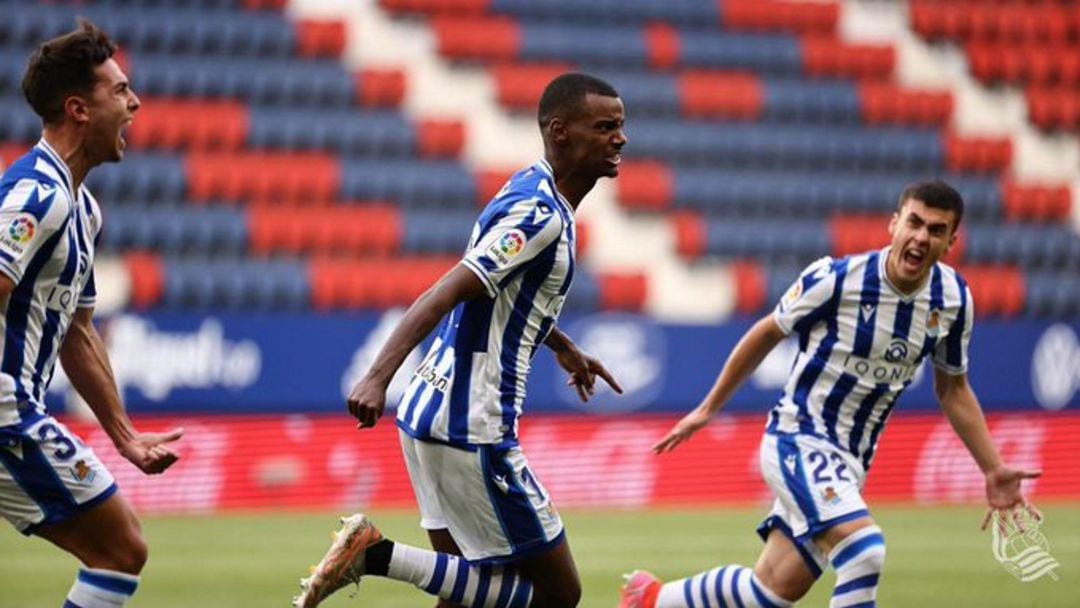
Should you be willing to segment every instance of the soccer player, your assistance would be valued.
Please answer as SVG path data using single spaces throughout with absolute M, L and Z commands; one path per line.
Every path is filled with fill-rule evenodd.
M 76 30 L 46 42 L 31 55 L 22 83 L 24 96 L 43 122 L 42 139 L 4 173 L 0 181 L 0 329 L 3 340 L 0 361 L 0 511 L 19 531 L 44 538 L 83 562 L 64 604 L 65 608 L 109 608 L 123 606 L 135 591 L 148 553 L 134 512 L 94 453 L 45 410 L 44 398 L 58 356 L 76 391 L 83 397 L 120 453 L 146 474 L 160 474 L 179 458 L 167 445 L 181 436 L 179 428 L 160 435 L 137 432 L 123 410 L 103 342 L 92 323 L 96 289 L 92 264 L 102 225 L 101 209 L 83 184 L 87 173 L 100 163 L 121 161 L 125 145 L 121 131 L 130 124 L 140 103 L 113 57 L 116 48 L 105 33 L 83 20 Z
M 549 82 L 539 102 L 538 119 L 544 142 L 544 158 L 515 174 L 487 206 L 474 227 L 464 259 L 412 305 L 368 372 L 351 391 L 347 407 L 362 428 L 373 427 L 384 410 L 386 387 L 406 356 L 442 319 L 433 344 L 396 411 L 403 453 L 421 514 L 421 526 L 427 530 L 435 552 L 387 541 L 363 515 L 348 517 L 336 541 L 308 579 L 294 605 L 309 608 L 349 582 L 358 582 L 362 575 L 377 575 L 407 582 L 440 599 L 439 606 L 512 607 L 573 607 L 580 599 L 580 581 L 560 519 L 546 490 L 528 466 L 518 442 L 518 427 L 531 360 L 541 343 L 549 347 L 583 401 L 593 394 L 596 375 L 620 392 L 620 387 L 600 362 L 582 352 L 555 324 L 575 272 L 575 211 L 600 177 L 616 177 L 625 143 L 623 104 L 613 86 L 592 76 L 570 73 Z
M 913 184 L 903 191 L 889 226 L 891 244 L 885 249 L 840 259 L 822 258 L 805 269 L 769 316 L 758 321 L 735 346 L 710 393 L 654 446 L 654 453 L 669 453 L 705 426 L 780 341 L 793 332 L 799 338 L 799 351 L 782 397 L 770 412 L 760 451 L 762 475 L 775 496 L 772 510 L 758 530 L 766 545 L 753 569 L 731 564 L 665 584 L 643 570 L 632 574 L 622 592 L 622 608 L 662 608 L 704 606 L 787 607 L 805 595 L 828 564 L 837 571 L 830 607 L 873 607 L 885 559 L 885 541 L 860 493 L 886 419 L 926 356 L 933 362 L 936 395 L 946 416 L 985 475 L 989 513 L 1028 507 L 1020 490 L 1021 481 L 1040 474 L 1005 467 L 992 442 L 979 404 L 967 381 L 968 347 L 974 312 L 970 291 L 957 271 L 938 261 L 954 242 L 963 214 L 963 198 L 941 180 Z

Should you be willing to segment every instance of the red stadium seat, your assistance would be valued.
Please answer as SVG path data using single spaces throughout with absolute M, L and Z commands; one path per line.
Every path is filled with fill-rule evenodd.
M 951 133 L 944 133 L 943 138 L 943 146 L 946 152 L 946 166 L 950 171 L 959 172 L 968 172 L 997 173 L 1005 170 L 1010 166 L 1012 157 L 1012 148 L 1011 141 L 1007 138 L 963 138 Z
M 520 26 L 512 19 L 497 17 L 471 18 L 449 17 L 438 17 L 432 22 L 440 55 L 450 60 L 474 60 L 486 62 L 502 62 L 514 60 L 518 57 L 521 44 Z
M 247 106 L 237 101 L 210 101 L 159 99 L 142 99 L 142 105 L 126 135 L 134 146 L 173 149 L 183 148 L 198 151 L 230 151 L 240 149 L 246 142 L 248 123 Z
M 706 250 L 706 234 L 705 223 L 697 213 L 687 211 L 672 213 L 671 221 L 675 234 L 676 250 L 679 255 L 688 260 L 698 259 Z
M 648 289 L 646 276 L 641 273 L 604 273 L 598 276 L 598 280 L 600 295 L 600 309 L 608 311 L 624 311 L 639 312 L 643 310 L 646 301 Z
M 195 200 L 209 200 L 213 199 L 278 201 L 288 203 L 329 200 L 337 195 L 340 185 L 340 167 L 337 158 L 324 154 L 267 154 L 244 153 L 240 154 L 191 154 L 185 159 L 189 194 Z
M 279 11 L 283 10 L 288 0 L 243 0 L 242 3 L 244 8 L 250 10 L 274 10 Z
M 658 211 L 669 208 L 673 202 L 674 190 L 674 178 L 671 170 L 661 163 L 652 161 L 624 161 L 620 169 L 620 177 L 616 182 L 618 197 L 621 204 L 630 209 L 650 211 Z
M 501 64 L 492 68 L 491 72 L 496 88 L 496 99 L 501 106 L 508 109 L 534 111 L 547 84 L 556 77 L 570 70 L 571 66 L 567 64 L 538 64 L 527 65 Z
M 516 167 L 511 169 L 484 169 L 479 171 L 475 177 L 476 182 L 477 202 L 478 206 L 486 206 L 490 201 L 506 183 L 517 169 Z
M 345 22 L 341 20 L 312 20 L 308 19 L 297 22 L 297 46 L 298 54 L 303 57 L 339 57 L 343 54 L 346 44 L 347 31 Z
M 368 107 L 395 108 L 400 107 L 404 100 L 407 84 L 405 71 L 401 69 L 377 69 L 369 68 L 358 72 L 355 80 L 356 96 L 361 106 Z
M 752 31 L 783 31 L 801 33 L 831 34 L 835 32 L 839 19 L 839 4 L 835 2 L 805 2 L 778 0 L 725 0 L 720 4 L 722 26 L 729 29 Z
M 758 263 L 747 261 L 741 261 L 733 264 L 731 268 L 736 288 L 736 311 L 742 314 L 758 314 L 766 304 L 767 290 L 765 272 Z
M 458 120 L 421 120 L 416 126 L 418 150 L 419 155 L 424 158 L 455 158 L 461 155 L 465 142 L 465 126 L 463 122 Z
M 891 46 L 866 44 L 848 44 L 836 38 L 809 37 L 803 40 L 803 52 L 804 64 L 807 74 L 816 77 L 845 77 L 863 79 L 888 79 L 893 73 L 895 61 L 895 51 Z
M 482 15 L 487 13 L 491 0 L 379 0 L 379 4 L 384 10 L 394 13 L 415 13 L 427 15 L 452 15 L 456 16 L 473 15 Z
M 589 223 L 576 219 L 574 224 L 575 230 L 575 254 L 579 260 L 585 256 L 588 249 L 591 230 Z
M 890 235 L 882 228 L 888 225 L 891 216 L 842 216 L 834 216 L 830 221 L 829 226 L 832 243 L 832 256 L 839 257 L 856 254 L 885 247 L 890 244 Z M 962 228 L 957 236 L 957 240 L 943 260 L 953 266 L 963 259 L 966 241 Z
M 1051 186 L 1043 185 L 1021 185 L 1007 178 L 1002 184 L 1003 213 L 1006 219 L 1012 221 L 1033 221 L 1056 222 L 1067 221 L 1072 212 L 1071 189 L 1066 185 Z
M 17 143 L 8 143 L 0 145 L 0 165 L 7 167 L 16 160 L 27 152 L 31 147 L 27 144 Z
M 673 26 L 663 23 L 651 23 L 645 26 L 644 34 L 646 45 L 648 49 L 648 58 L 649 66 L 656 70 L 668 70 L 678 66 L 681 53 L 681 46 L 678 31 Z
M 680 74 L 678 83 L 680 94 L 682 114 L 688 118 L 730 118 L 747 120 L 758 118 L 763 110 L 764 102 L 763 86 L 757 77 L 751 74 L 704 71 L 693 71 Z
M 1030 87 L 1027 91 L 1026 97 L 1029 111 L 1029 117 L 1033 124 L 1045 130 L 1052 131 L 1059 130 L 1074 131 L 1080 129 L 1080 92 L 1066 88 L 1048 88 Z
M 859 86 L 859 92 L 863 119 L 869 124 L 893 124 L 931 126 L 942 126 L 950 122 L 952 111 L 952 95 L 946 91 L 929 91 L 901 89 L 896 85 L 885 83 L 865 83 Z
M 123 258 L 130 278 L 130 305 L 137 309 L 147 309 L 160 301 L 164 288 L 164 271 L 160 259 L 155 255 L 147 253 L 129 253 Z
M 1024 309 L 1025 289 L 1023 275 L 1018 268 L 1011 266 L 968 266 L 959 268 L 959 272 L 967 282 L 975 304 L 977 315 L 1015 317 Z

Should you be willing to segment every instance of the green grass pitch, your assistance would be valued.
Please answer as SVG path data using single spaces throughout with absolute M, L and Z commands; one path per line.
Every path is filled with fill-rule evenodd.
M 131 608 L 252 607 L 288 606 L 300 576 L 322 556 L 336 523 L 335 513 L 258 514 L 205 517 L 145 517 L 144 530 L 151 545 L 151 559 Z M 886 570 L 878 598 L 882 607 L 1074 608 L 1080 605 L 1080 504 L 1045 505 L 1046 521 L 1042 529 L 1062 567 L 1057 570 L 1060 581 L 1044 579 L 1024 585 L 1005 572 L 992 558 L 989 534 L 978 530 L 983 511 L 977 506 L 941 508 L 884 507 L 873 510 L 889 542 Z M 631 511 L 568 511 L 563 514 L 584 586 L 583 608 L 614 608 L 621 574 L 636 567 L 648 568 L 667 580 L 726 563 L 752 564 L 761 545 L 752 531 L 763 512 L 759 508 Z M 57 608 L 71 583 L 77 562 L 39 539 L 25 539 L 6 524 L 0 528 L 0 606 L 7 608 Z M 381 608 L 430 607 L 434 603 L 416 589 L 394 582 L 367 578 L 354 599 L 346 588 L 322 605 L 328 607 Z M 426 541 L 412 512 L 372 512 L 377 525 L 391 538 L 415 544 Z M 800 606 L 827 606 L 833 574 L 827 573 Z

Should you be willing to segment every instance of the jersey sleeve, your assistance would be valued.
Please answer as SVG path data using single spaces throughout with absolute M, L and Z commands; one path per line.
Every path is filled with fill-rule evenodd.
M 32 180 L 22 180 L 6 193 L 0 204 L 0 271 L 18 284 L 36 254 L 64 224 L 66 217 L 66 208 L 60 201 L 64 195 L 56 188 L 50 188 Z
M 475 244 L 466 252 L 462 263 L 481 279 L 489 296 L 494 298 L 506 283 L 533 262 L 550 246 L 559 240 L 563 227 L 561 216 L 551 202 L 530 198 L 512 205 L 508 212 L 481 233 Z
M 936 343 L 933 355 L 933 363 L 935 367 L 951 375 L 961 375 L 967 372 L 969 343 L 973 327 L 974 315 L 973 301 L 970 291 L 966 285 L 961 284 L 961 302 L 956 318 L 945 337 Z
M 96 303 L 96 284 L 95 271 L 93 267 L 94 259 L 90 260 L 91 267 L 88 278 L 80 294 L 77 305 L 80 308 L 93 308 Z M 93 230 L 93 243 L 95 253 L 98 249 L 101 241 L 103 228 L 102 217 L 99 206 L 96 201 L 88 191 L 84 191 L 82 195 L 90 201 L 92 210 L 91 219 Z
M 833 294 L 837 277 L 831 257 L 823 257 L 806 267 L 785 293 L 775 307 L 773 314 L 774 319 L 784 334 L 790 334 L 800 322 L 828 306 Z

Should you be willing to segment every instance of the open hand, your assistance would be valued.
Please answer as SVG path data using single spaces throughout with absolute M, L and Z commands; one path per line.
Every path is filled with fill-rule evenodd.
M 556 360 L 561 367 L 570 374 L 567 385 L 575 388 L 582 402 L 587 402 L 590 396 L 595 394 L 595 381 L 597 376 L 601 377 L 617 394 L 622 394 L 623 390 L 611 374 L 598 359 L 584 353 L 576 348 L 570 348 L 556 354 Z
M 986 529 L 994 512 L 999 512 L 1003 520 L 1011 517 L 1021 531 L 1025 530 L 1019 508 L 1027 511 L 1037 520 L 1042 520 L 1042 514 L 1032 505 L 1027 502 L 1021 491 L 1021 482 L 1026 479 L 1034 479 L 1041 476 L 1041 471 L 1030 471 L 1000 467 L 986 475 L 986 492 L 988 508 L 980 529 Z
M 143 472 L 147 474 L 159 474 L 163 472 L 179 459 L 179 455 L 166 445 L 180 439 L 183 434 L 183 428 L 177 428 L 164 433 L 138 433 L 127 443 L 119 448 L 120 454 Z
M 673 451 L 679 445 L 687 440 L 696 432 L 707 425 L 713 416 L 700 408 L 696 409 L 687 414 L 659 441 L 652 448 L 654 453 L 659 454 Z

